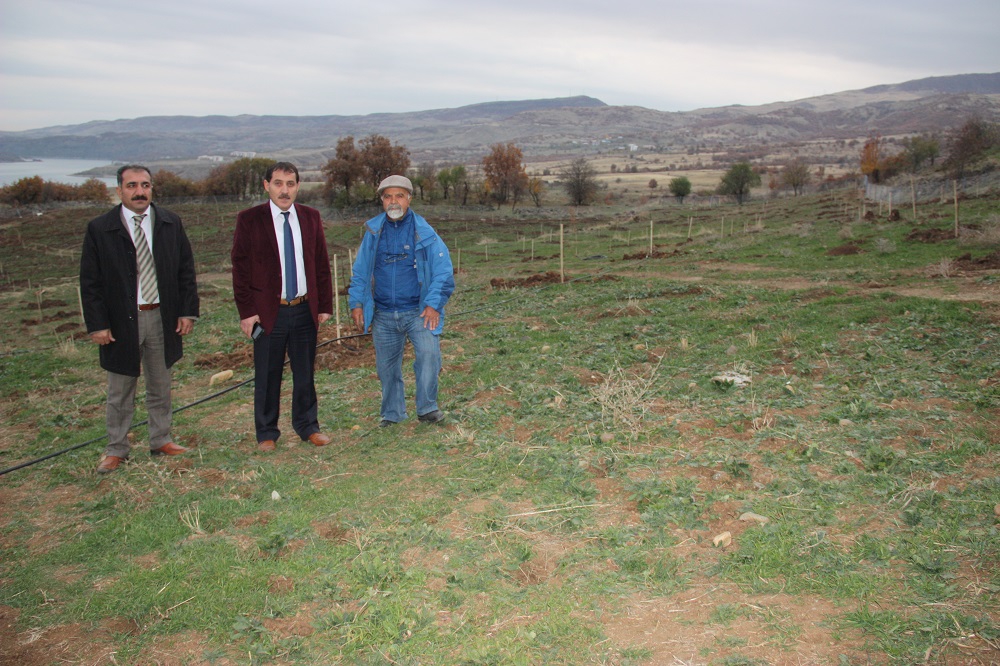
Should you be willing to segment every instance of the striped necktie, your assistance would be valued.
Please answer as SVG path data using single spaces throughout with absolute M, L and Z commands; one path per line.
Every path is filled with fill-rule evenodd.
M 137 215 L 133 217 L 135 228 L 134 236 L 139 274 L 139 281 L 143 299 L 150 304 L 157 303 L 159 299 L 155 266 L 150 250 L 147 237 L 141 225 L 145 215 Z
M 284 217 L 283 229 L 284 236 L 285 273 L 286 291 L 286 300 L 290 301 L 296 299 L 298 290 L 297 279 L 297 268 L 294 241 L 289 219 L 290 214 L 289 210 L 281 213 Z

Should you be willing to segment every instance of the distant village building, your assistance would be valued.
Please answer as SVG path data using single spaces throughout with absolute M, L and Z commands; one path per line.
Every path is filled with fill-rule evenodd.
M 239 158 L 253 158 L 256 156 L 256 152 L 240 151 L 234 151 L 230 153 L 230 157 L 231 156 Z
M 224 161 L 225 157 L 218 155 L 200 155 L 197 159 L 201 161 L 220 162 Z

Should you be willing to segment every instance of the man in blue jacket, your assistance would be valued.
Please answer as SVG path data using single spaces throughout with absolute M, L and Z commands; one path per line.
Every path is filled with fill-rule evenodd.
M 438 423 L 445 418 L 437 403 L 439 374 L 441 369 L 440 337 L 444 322 L 444 308 L 455 287 L 452 265 L 448 249 L 443 241 L 425 219 L 409 208 L 413 190 L 410 179 L 399 175 L 391 175 L 382 181 L 377 191 L 385 212 L 365 222 L 365 232 L 354 264 L 349 294 L 352 320 L 359 330 L 366 331 L 371 327 L 376 356 L 376 370 L 382 386 L 381 418 L 380 427 L 388 427 L 407 418 L 401 365 L 405 343 L 408 338 L 415 352 L 416 412 L 421 423 Z

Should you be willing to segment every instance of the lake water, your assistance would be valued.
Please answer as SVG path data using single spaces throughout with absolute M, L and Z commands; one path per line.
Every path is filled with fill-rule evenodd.
M 76 185 L 83 184 L 89 177 L 72 175 L 97 167 L 109 166 L 110 161 L 85 160 L 77 159 L 45 159 L 37 162 L 0 162 L 0 186 L 5 186 L 27 177 L 40 176 L 43 180 Z M 109 178 L 99 178 L 111 188 L 116 185 L 116 180 L 113 176 Z

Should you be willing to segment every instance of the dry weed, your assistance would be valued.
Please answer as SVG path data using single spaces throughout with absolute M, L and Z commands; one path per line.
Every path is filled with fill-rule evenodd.
M 179 515 L 182 522 L 193 534 L 199 535 L 205 533 L 200 524 L 200 509 L 197 502 L 195 502 L 189 506 L 179 510 Z
M 614 368 L 608 373 L 604 382 L 590 388 L 590 401 L 600 404 L 602 415 L 602 420 L 605 424 L 619 427 L 627 431 L 635 440 L 642 431 L 643 422 L 649 410 L 651 396 L 655 382 L 656 375 L 662 361 L 662 356 L 645 377 L 626 373 L 616 361 Z
M 932 275 L 936 275 L 947 279 L 953 275 L 956 267 L 956 262 L 951 257 L 945 257 L 940 260 L 940 262 L 932 268 L 931 273 Z

